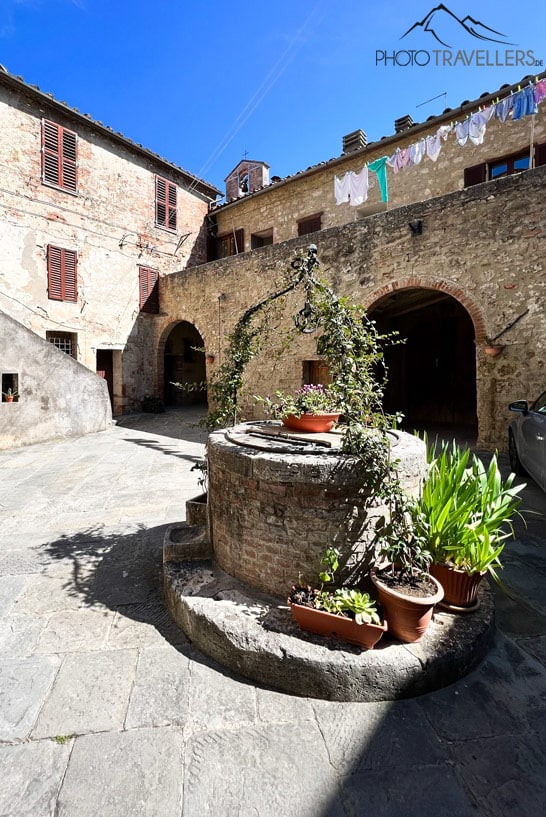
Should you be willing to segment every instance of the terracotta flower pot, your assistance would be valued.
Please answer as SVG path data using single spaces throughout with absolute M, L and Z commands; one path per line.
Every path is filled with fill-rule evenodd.
M 12 395 L 6 395 L 5 398 L 5 402 L 14 402 L 14 396 Z
M 485 573 L 474 572 L 470 573 L 445 564 L 431 564 L 430 572 L 440 583 L 444 591 L 442 605 L 462 609 L 476 609 L 478 602 L 478 592 L 481 581 Z
M 292 614 L 301 629 L 320 635 L 337 638 L 371 650 L 380 639 L 387 628 L 386 621 L 381 625 L 369 623 L 358 624 L 355 620 L 306 606 L 293 603 L 288 599 Z
M 291 414 L 285 416 L 281 419 L 283 423 L 288 429 L 305 432 L 329 432 L 340 417 L 340 413 L 326 413 L 324 414 L 302 414 L 299 418 Z
M 495 357 L 501 354 L 505 347 L 502 345 L 486 345 L 484 349 L 485 354 L 490 357 Z
M 379 601 L 383 607 L 388 625 L 388 631 L 402 642 L 413 643 L 422 639 L 431 621 L 434 606 L 442 600 L 444 593 L 443 589 L 437 579 L 430 577 L 432 582 L 436 585 L 437 591 L 434 595 L 423 597 L 409 596 L 384 584 L 376 571 L 372 571 L 370 576 L 377 590 Z

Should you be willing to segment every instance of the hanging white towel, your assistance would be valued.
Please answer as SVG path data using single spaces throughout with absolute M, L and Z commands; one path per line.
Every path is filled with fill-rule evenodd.
M 358 206 L 367 200 L 368 194 L 368 168 L 366 164 L 358 174 L 352 171 L 348 174 L 350 181 L 350 206 Z
M 334 192 L 337 206 L 338 205 L 349 202 L 350 192 L 350 173 L 346 173 L 340 178 L 334 175 Z

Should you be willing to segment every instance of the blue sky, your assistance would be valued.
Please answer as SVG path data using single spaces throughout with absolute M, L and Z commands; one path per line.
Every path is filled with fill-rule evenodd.
M 469 16 L 500 33 L 485 32 L 501 42 L 478 39 L 446 12 L 435 13 L 434 33 L 419 27 L 402 39 L 402 35 L 440 4 L 424 0 L 365 3 L 361 0 L 280 0 L 265 5 L 249 0 L 210 0 L 206 3 L 181 0 L 2 0 L 0 8 L 0 62 L 11 72 L 108 126 L 224 190 L 224 179 L 246 152 L 249 158 L 268 162 L 272 175 L 285 176 L 341 154 L 342 136 L 361 127 L 371 142 L 393 133 L 395 119 L 409 113 L 416 122 L 520 78 L 545 70 L 539 66 L 486 65 L 519 48 L 546 62 L 546 4 L 536 2 L 522 10 L 521 4 L 491 0 L 449 0 L 443 5 L 461 20 Z M 376 64 L 376 51 L 397 52 L 419 51 L 421 66 Z M 444 53 L 448 47 L 452 54 L 486 50 L 490 57 L 471 56 L 471 64 L 438 65 L 434 50 Z

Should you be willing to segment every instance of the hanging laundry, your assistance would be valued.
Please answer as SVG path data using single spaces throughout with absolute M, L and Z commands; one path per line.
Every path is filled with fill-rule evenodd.
M 369 164 L 368 169 L 376 173 L 381 193 L 381 198 L 383 202 L 388 202 L 388 187 L 386 167 L 387 161 L 387 157 L 385 156 Z
M 499 119 L 503 123 L 505 123 L 508 117 L 514 106 L 515 101 L 515 97 L 512 93 L 511 95 L 499 101 L 495 106 L 495 118 Z
M 395 173 L 397 173 L 401 170 L 409 166 L 410 166 L 410 148 L 398 148 L 395 153 L 391 157 L 387 158 L 387 164 L 392 167 Z
M 534 87 L 531 84 L 517 93 L 512 114 L 512 120 L 516 121 L 527 115 L 536 114 L 538 111 L 537 104 L 534 97 Z
M 479 145 L 483 144 L 487 124 L 493 116 L 494 110 L 494 106 L 491 106 L 481 111 L 476 112 L 470 116 L 469 124 L 468 137 L 474 145 Z
M 534 95 L 535 101 L 537 105 L 541 103 L 546 96 L 546 78 L 538 82 L 535 86 L 534 91 Z
M 469 136 L 470 123 L 470 119 L 468 118 L 460 123 L 456 123 L 455 128 L 456 138 L 459 146 L 463 147 L 465 146 Z
M 410 146 L 410 157 L 411 165 L 414 166 L 420 164 L 425 154 L 426 148 L 426 142 L 424 138 L 415 143 Z
M 453 129 L 452 125 L 446 125 L 439 128 L 434 135 L 428 136 L 426 139 L 426 152 L 428 156 L 432 161 L 436 162 L 440 153 L 442 146 L 442 141 L 445 141 Z
M 350 189 L 350 206 L 358 206 L 367 200 L 368 194 L 368 168 L 366 164 L 358 174 L 352 171 L 348 173 Z
M 334 193 L 337 205 L 348 202 L 350 195 L 350 184 L 349 173 L 345 173 L 341 178 L 334 176 Z

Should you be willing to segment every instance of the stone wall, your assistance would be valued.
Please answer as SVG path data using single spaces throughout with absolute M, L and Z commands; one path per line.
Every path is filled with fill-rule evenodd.
M 273 243 L 281 242 L 298 236 L 298 220 L 320 213 L 323 229 L 342 225 L 378 212 L 444 195 L 464 188 L 464 169 L 527 149 L 532 141 L 537 144 L 546 142 L 546 102 L 539 106 L 538 115 L 504 123 L 494 118 L 488 123 L 483 145 L 475 145 L 468 141 L 464 147 L 460 147 L 452 131 L 448 137 L 436 162 L 425 156 L 419 165 L 395 173 L 388 167 L 389 204 L 382 203 L 375 174 L 370 172 L 370 188 L 368 200 L 360 208 L 346 204 L 336 205 L 334 194 L 334 176 L 342 177 L 348 171 L 360 171 L 365 163 L 370 163 L 383 156 L 388 156 L 437 131 L 440 126 L 462 120 L 497 96 L 476 101 L 396 135 L 371 144 L 366 148 L 339 157 L 282 180 L 249 197 L 219 208 L 215 213 L 219 236 L 234 230 L 244 229 L 245 251 L 251 249 L 251 235 L 273 228 Z
M 486 448 L 506 449 L 507 403 L 515 398 L 535 398 L 544 388 L 546 321 L 546 217 L 544 213 L 544 191 L 546 168 L 540 168 L 383 213 L 314 235 L 323 270 L 338 292 L 369 308 L 387 293 L 411 287 L 434 289 L 451 295 L 465 307 L 473 322 L 475 333 L 479 444 Z M 166 315 L 156 319 L 154 346 L 157 350 L 157 389 L 161 391 L 165 337 L 180 319 L 194 324 L 202 335 L 207 351 L 215 354 L 214 364 L 207 364 L 209 378 L 221 361 L 229 333 L 245 309 L 278 287 L 296 250 L 305 252 L 310 238 L 303 237 L 184 271 L 161 280 L 161 296 Z M 304 303 L 301 292 L 287 299 L 276 330 L 264 343 L 263 351 L 248 368 L 246 399 L 248 414 L 252 415 L 252 395 L 301 385 L 303 360 L 317 358 L 312 336 L 301 337 L 279 356 L 281 327 L 289 328 L 292 314 Z M 520 315 L 527 313 L 501 338 L 506 347 L 502 355 L 491 359 L 484 354 L 485 336 L 494 337 Z M 407 223 L 416 219 L 423 220 L 423 235 L 412 236 Z
M 70 357 L 8 316 L 0 312 L 0 335 L 2 342 L 0 349 L 0 377 L 14 375 L 18 394 L 16 400 L 10 403 L 2 401 L 0 405 L 0 449 L 12 448 L 57 438 L 75 436 L 105 430 L 111 423 L 111 410 L 106 382 Z

